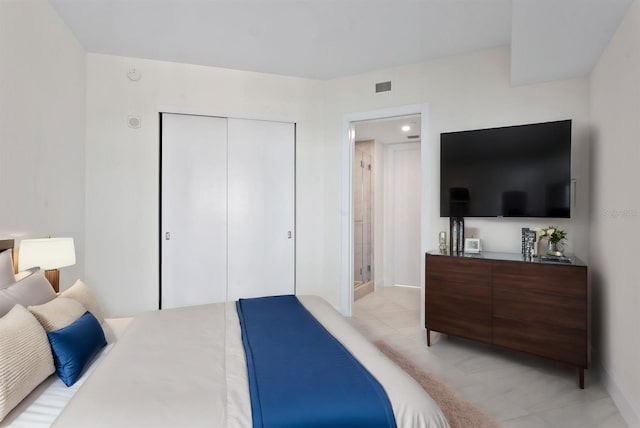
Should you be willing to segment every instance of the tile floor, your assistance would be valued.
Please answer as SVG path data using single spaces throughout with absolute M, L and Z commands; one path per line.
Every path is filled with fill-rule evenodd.
M 576 369 L 525 354 L 504 350 L 462 339 L 432 333 L 432 346 L 427 348 L 424 330 L 420 326 L 420 289 L 401 287 L 388 287 L 367 295 L 356 301 L 351 324 L 371 340 L 384 339 L 417 363 L 444 379 L 472 402 L 501 422 L 505 428 L 540 428 L 553 427 L 608 428 L 627 427 L 626 423 L 593 370 L 587 370 L 585 374 L 585 390 L 580 390 L 577 385 L 577 373 Z

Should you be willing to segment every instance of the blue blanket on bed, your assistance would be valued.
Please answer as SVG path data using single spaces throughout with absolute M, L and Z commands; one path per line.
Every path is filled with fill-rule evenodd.
M 249 299 L 241 299 L 236 303 L 242 330 L 242 337 L 247 359 L 253 423 L 253 427 L 396 427 L 395 418 L 388 397 L 380 384 L 304 307 L 294 295 Z

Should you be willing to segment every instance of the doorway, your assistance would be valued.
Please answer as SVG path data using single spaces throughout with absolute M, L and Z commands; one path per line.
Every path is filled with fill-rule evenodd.
M 421 215 L 421 149 L 420 145 L 422 128 L 420 113 L 352 122 L 354 138 L 353 177 L 353 297 L 354 301 L 381 287 L 398 286 L 421 287 Z

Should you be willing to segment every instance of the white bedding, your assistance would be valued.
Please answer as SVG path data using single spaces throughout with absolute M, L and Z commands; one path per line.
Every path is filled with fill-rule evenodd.
M 122 337 L 78 391 L 56 420 L 53 426 L 66 428 L 83 427 L 137 427 L 142 426 L 165 427 L 187 426 L 192 427 L 252 427 L 251 414 L 246 365 L 235 303 L 230 302 L 145 313 L 134 320 Z M 354 329 L 327 303 L 318 297 L 301 296 L 301 302 L 379 381 L 387 392 L 399 427 L 448 427 L 446 420 L 435 403 L 412 378 L 390 361 L 376 348 Z

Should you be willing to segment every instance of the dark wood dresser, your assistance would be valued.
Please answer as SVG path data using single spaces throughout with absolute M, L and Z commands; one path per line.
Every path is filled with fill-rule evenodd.
M 571 264 L 543 262 L 536 258 L 526 262 L 520 254 L 483 252 L 479 254 L 454 256 L 438 252 L 426 253 L 425 294 L 425 326 L 427 330 L 427 343 L 430 347 L 430 331 L 432 330 L 532 354 L 569 364 L 578 368 L 580 388 L 584 388 L 584 371 L 588 366 L 588 299 L 587 266 L 576 258 L 571 258 Z

